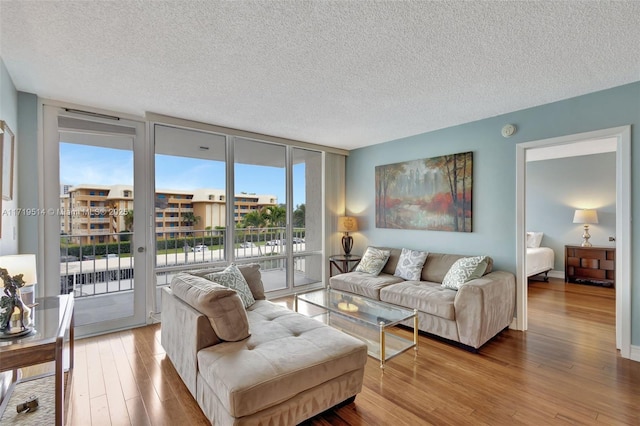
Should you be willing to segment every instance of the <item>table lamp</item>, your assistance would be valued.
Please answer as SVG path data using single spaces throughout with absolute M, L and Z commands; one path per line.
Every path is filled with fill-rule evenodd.
M 355 218 L 347 216 L 343 216 L 338 218 L 338 232 L 343 232 L 344 234 L 342 238 L 342 245 L 345 255 L 349 255 L 351 251 L 353 244 L 353 238 L 349 234 L 349 232 L 357 231 L 357 222 Z
M 592 245 L 589 241 L 590 235 L 588 230 L 589 228 L 589 224 L 597 224 L 598 220 L 597 211 L 593 209 L 576 209 L 574 214 L 573 223 L 584 224 L 583 240 L 581 246 L 584 247 L 591 247 Z

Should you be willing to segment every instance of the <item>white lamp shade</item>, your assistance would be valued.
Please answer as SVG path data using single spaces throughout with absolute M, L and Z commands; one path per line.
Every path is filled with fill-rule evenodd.
M 338 218 L 338 232 L 350 232 L 357 231 L 357 222 L 355 218 L 353 217 L 344 216 Z
M 5 268 L 12 277 L 19 274 L 23 274 L 24 286 L 29 286 L 37 284 L 37 277 L 36 254 L 22 254 L 20 255 L 14 255 L 0 256 L 0 268 Z
M 592 224 L 597 224 L 598 220 L 597 211 L 592 209 L 576 209 L 574 216 L 573 223 Z

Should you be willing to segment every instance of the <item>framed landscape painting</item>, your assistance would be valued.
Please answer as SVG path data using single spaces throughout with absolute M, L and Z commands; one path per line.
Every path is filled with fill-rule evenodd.
M 472 210 L 473 152 L 462 153 L 392 164 L 377 166 L 375 170 L 376 210 L 376 227 L 383 228 L 430 230 L 460 232 L 472 232 Z

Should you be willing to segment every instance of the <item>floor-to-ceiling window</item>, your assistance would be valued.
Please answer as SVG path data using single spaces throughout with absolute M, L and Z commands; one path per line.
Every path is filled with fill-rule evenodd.
M 195 268 L 245 263 L 260 263 L 266 292 L 271 297 L 322 286 L 326 268 L 324 257 L 325 242 L 333 235 L 326 229 L 325 166 L 335 163 L 334 175 L 342 176 L 344 163 L 333 161 L 334 156 L 312 146 L 218 127 L 170 119 L 166 122 L 149 118 L 147 139 L 144 121 L 70 109 L 57 105 L 44 106 L 44 151 L 43 207 L 63 214 L 44 217 L 44 248 L 39 256 L 48 279 L 42 283 L 46 296 L 72 291 L 78 298 L 77 320 L 82 326 L 78 334 L 94 334 L 153 321 L 160 310 L 160 287 L 169 284 L 174 273 Z M 338 214 L 341 189 L 331 189 L 329 214 Z M 340 188 L 339 179 L 330 188 Z
M 156 276 L 157 287 L 169 284 L 174 274 L 182 270 L 234 263 L 259 263 L 266 292 L 274 295 L 290 292 L 296 287 L 322 286 L 323 268 L 323 152 L 282 144 L 207 131 L 156 123 L 152 126 L 155 149 L 155 198 L 154 213 Z M 159 291 L 156 295 L 156 310 L 160 308 Z
M 194 267 L 200 264 L 223 264 L 228 257 L 225 251 L 225 243 L 227 235 L 226 210 L 226 139 L 224 135 L 163 125 L 155 125 L 153 130 L 155 150 L 155 183 L 153 223 L 155 246 L 155 254 L 156 280 L 158 285 L 168 285 L 176 271 Z M 156 292 L 156 306 L 160 305 L 159 292 Z
M 322 249 L 323 245 L 323 188 L 321 184 L 323 175 L 322 170 L 323 166 L 322 153 L 310 150 L 298 148 L 292 148 L 292 171 L 293 209 L 292 213 L 293 249 L 293 283 L 295 287 L 321 282 L 324 262 Z
M 288 266 L 290 262 L 289 253 L 291 245 L 291 239 L 288 233 L 287 218 L 289 202 L 287 195 L 287 147 L 238 137 L 233 137 L 234 176 L 234 191 L 233 224 L 235 231 L 235 243 L 237 247 L 236 260 L 251 259 L 256 260 L 260 263 L 266 291 L 282 290 L 288 288 L 288 276 L 291 272 Z

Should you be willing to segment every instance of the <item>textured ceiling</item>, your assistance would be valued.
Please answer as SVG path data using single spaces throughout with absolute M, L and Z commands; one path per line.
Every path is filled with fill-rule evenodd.
M 143 116 L 146 111 L 348 149 L 356 148 L 510 112 L 640 80 L 640 2 L 630 1 L 495 2 L 355 1 L 5 1 L 0 1 L 0 54 L 17 89 L 44 97 Z

